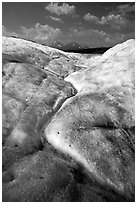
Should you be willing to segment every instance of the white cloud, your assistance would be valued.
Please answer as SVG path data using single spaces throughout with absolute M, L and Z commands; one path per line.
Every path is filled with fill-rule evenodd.
M 70 28 L 69 32 L 65 34 L 62 33 L 60 29 L 51 27 L 47 25 L 41 25 L 38 23 L 32 28 L 27 29 L 29 28 L 22 27 L 22 28 L 18 34 L 9 32 L 5 26 L 1 27 L 3 28 L 3 35 L 6 36 L 15 36 L 26 39 L 35 41 L 36 42 L 48 45 L 53 43 L 56 39 L 61 40 L 61 42 L 68 43 L 74 41 L 78 43 L 85 44 L 91 47 L 112 46 L 116 44 L 127 40 L 128 39 L 135 38 L 135 34 L 134 32 L 126 33 L 116 33 L 118 32 L 111 33 L 107 33 L 102 30 L 92 29 L 76 28 Z
M 54 28 L 48 25 L 42 25 L 38 23 L 33 27 L 31 28 L 22 27 L 21 29 L 18 33 L 17 35 L 17 33 L 13 33 L 9 32 L 5 26 L 3 26 L 3 36 L 15 36 L 26 39 L 34 41 L 38 43 L 47 44 L 47 45 L 51 43 L 59 37 L 62 33 L 60 29 L 58 28 Z
M 135 9 L 135 5 L 133 4 L 124 4 L 120 5 L 112 12 L 105 16 L 103 16 L 100 18 L 96 16 L 89 13 L 85 14 L 83 18 L 84 18 L 84 20 L 100 25 L 110 25 L 112 29 L 113 28 L 121 30 L 119 29 L 123 28 L 127 28 L 133 30 L 134 28 L 134 21 Z
M 45 8 L 47 10 L 51 12 L 52 13 L 59 15 L 64 15 L 62 14 L 69 15 L 75 15 L 75 6 L 74 5 L 70 6 L 69 4 L 65 3 L 64 3 L 60 6 L 59 7 L 58 3 L 52 3 L 48 4 Z
M 8 36 L 6 37 L 11 36 L 18 36 L 18 34 L 17 33 L 8 31 L 8 29 L 4 26 L 2 26 L 2 36 Z
M 114 14 L 110 14 L 106 16 L 107 17 L 103 16 L 101 17 L 100 24 L 105 25 L 103 24 L 108 24 L 113 28 L 120 29 L 121 27 L 125 27 L 127 24 L 127 20 L 124 18 L 119 14 L 115 15 Z
M 103 31 L 101 31 L 94 29 L 86 29 L 88 30 L 84 30 L 78 31 L 79 30 L 74 30 L 73 34 L 75 34 L 77 36 L 82 36 L 87 35 L 85 36 L 90 36 L 94 35 L 94 34 L 102 37 L 106 35 L 107 34 Z
M 105 41 L 108 43 L 112 44 L 116 44 L 124 41 L 125 37 L 125 34 L 115 33 L 113 34 L 109 34 L 105 37 Z
M 54 28 L 48 25 L 42 25 L 38 23 L 33 27 L 35 28 L 29 28 L 29 29 L 25 27 L 22 27 L 21 34 L 22 36 L 28 38 L 26 39 L 34 40 L 36 42 L 48 44 L 55 40 L 61 33 L 61 30 L 58 28 Z
M 48 16 L 51 20 L 56 21 L 60 23 L 63 23 L 63 20 L 60 18 L 52 16 Z
M 109 25 L 113 28 L 120 29 L 120 28 L 125 26 L 126 24 L 127 26 L 127 20 L 120 15 L 121 14 L 113 15 L 115 14 L 110 14 L 106 16 L 102 16 L 100 19 L 96 16 L 92 15 L 89 13 L 87 14 L 83 17 L 86 21 L 91 21 L 89 22 L 95 23 L 99 25 L 107 25 L 107 24 Z
M 100 21 L 98 17 L 94 15 L 89 14 L 91 13 L 86 13 L 88 14 L 85 14 L 83 18 L 84 18 L 84 20 L 92 22 L 99 24 L 100 24 Z
M 3 36 L 7 36 L 9 33 L 6 27 L 4 26 L 2 26 L 2 34 Z
M 102 31 L 104 30 L 90 29 L 84 29 L 80 30 L 72 28 L 69 33 L 65 36 L 62 36 L 63 41 L 72 42 L 70 41 L 75 41 L 82 44 L 85 44 L 91 47 L 99 47 L 108 46 L 112 46 L 116 44 L 124 41 L 132 37 L 131 35 L 127 36 L 128 35 L 115 32 L 113 33 L 109 33 Z
M 91 29 L 86 29 L 88 30 L 84 29 L 82 30 L 74 29 L 70 29 L 70 31 L 67 35 L 62 37 L 63 41 L 65 41 L 69 42 L 73 41 L 83 44 L 85 44 L 91 47 L 95 47 L 106 46 L 105 37 L 106 37 L 106 33 L 102 31 Z

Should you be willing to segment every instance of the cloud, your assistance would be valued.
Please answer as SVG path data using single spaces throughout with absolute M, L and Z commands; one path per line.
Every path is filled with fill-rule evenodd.
M 111 45 L 115 44 L 125 41 L 124 38 L 125 40 L 125 34 L 117 33 L 113 33 L 115 34 L 107 34 L 105 38 L 105 42 L 111 44 L 109 45 L 113 44 Z
M 50 12 L 55 14 L 59 16 L 60 15 L 64 15 L 62 14 L 67 15 L 75 15 L 75 6 L 74 5 L 70 6 L 69 4 L 65 3 L 64 3 L 60 6 L 59 7 L 58 3 L 51 3 L 49 4 L 44 8 L 49 11 L 50 11 Z
M 84 29 L 80 30 L 72 28 L 66 36 L 62 36 L 62 38 L 63 42 L 67 42 L 68 43 L 72 41 L 74 41 L 78 43 L 84 44 L 91 47 L 97 47 L 112 46 L 118 43 L 120 43 L 128 39 L 133 38 L 134 38 L 134 33 L 130 33 L 129 35 L 124 33 L 112 32 L 114 33 L 104 32 L 103 30 L 93 29 Z
M 133 2 L 130 3 L 122 4 L 116 7 L 116 9 L 109 14 L 112 15 L 110 14 L 119 15 L 121 17 L 120 22 L 121 28 L 125 28 L 132 31 L 135 29 L 135 3 Z M 116 24 L 116 23 L 115 21 L 115 25 L 117 25 L 118 25 L 118 23 Z
M 135 10 L 135 8 L 134 4 L 123 4 L 125 5 L 120 5 L 112 12 L 105 16 L 103 16 L 100 18 L 96 16 L 89 13 L 85 14 L 83 18 L 84 18 L 85 21 L 90 21 L 88 22 L 94 23 L 100 25 L 110 25 L 112 29 L 113 28 L 121 30 L 119 29 L 124 28 L 129 28 L 134 29 Z
M 117 7 L 115 12 L 116 12 L 122 16 L 122 18 L 126 20 L 125 26 L 131 31 L 135 30 L 135 3 L 131 2 L 133 3 L 124 4 L 120 5 Z
M 8 30 L 3 24 L 2 29 L 2 36 L 7 36 L 5 37 L 12 36 L 16 36 L 17 38 L 18 34 L 17 33 L 8 31 Z
M 71 30 L 72 34 L 78 36 L 85 36 L 83 35 L 90 36 L 95 34 L 101 36 L 103 36 L 107 34 L 103 31 L 100 31 L 96 29 L 92 29 L 82 30 L 75 30 L 77 29 L 73 30 L 75 29 Z
M 89 31 L 91 32 L 89 33 L 94 33 L 94 35 L 98 36 L 98 40 L 99 38 L 101 42 L 101 40 L 103 41 L 105 45 L 112 46 L 110 45 L 116 44 L 123 41 L 125 37 L 125 34 L 118 33 L 114 33 L 110 34 L 111 33 L 106 33 L 106 32 L 93 29 Z
M 85 14 L 83 18 L 84 18 L 84 20 L 92 22 L 99 24 L 100 24 L 100 21 L 98 17 L 94 15 L 89 14 L 91 13 L 86 13 L 88 14 Z
M 51 20 L 56 21 L 60 23 L 63 23 L 63 20 L 61 18 L 50 16 L 47 17 L 51 19 Z
M 33 27 L 35 28 L 29 28 L 29 29 L 25 27 L 22 27 L 22 28 L 21 32 L 23 36 L 24 36 L 28 39 L 34 40 L 36 42 L 43 43 L 47 44 L 45 43 L 50 43 L 56 39 L 61 33 L 61 30 L 58 28 L 54 28 L 48 25 L 42 25 L 38 23 Z
M 113 28 L 120 29 L 120 28 L 125 26 L 127 23 L 126 19 L 122 18 L 122 16 L 118 14 L 117 15 L 111 14 L 110 14 L 106 16 L 102 16 L 100 19 L 96 16 L 92 15 L 89 13 L 85 15 L 84 18 L 86 21 L 91 21 L 89 22 L 95 23 L 99 25 L 107 25 L 107 24 L 111 26 Z
M 23 38 L 29 40 L 36 41 L 34 42 L 45 44 L 47 45 L 51 43 L 56 39 L 62 34 L 61 30 L 58 28 L 54 28 L 48 25 L 42 25 L 38 23 L 33 27 L 31 28 L 21 27 L 21 30 L 17 33 L 19 34 L 15 33 L 11 33 L 5 28 L 7 27 L 3 27 L 3 36 L 17 36 L 21 38 Z
M 118 6 L 117 5 L 117 9 L 121 14 L 126 15 L 128 13 L 135 12 L 135 6 L 134 2 L 132 3 L 123 4 Z
M 106 16 L 102 16 L 100 22 L 100 24 L 104 25 L 107 24 L 111 26 L 112 28 L 121 29 L 122 27 L 126 27 L 127 25 L 127 20 L 124 18 L 119 14 L 115 15 L 114 14 L 110 14 Z
M 103 37 L 103 31 L 100 33 L 98 33 L 100 32 L 92 29 L 83 29 L 85 28 L 81 29 L 72 27 L 73 28 L 70 28 L 68 33 L 62 35 L 61 38 L 61 42 L 65 43 L 76 42 L 80 44 L 87 45 L 92 47 L 96 47 L 105 46 L 104 41 L 102 35 Z

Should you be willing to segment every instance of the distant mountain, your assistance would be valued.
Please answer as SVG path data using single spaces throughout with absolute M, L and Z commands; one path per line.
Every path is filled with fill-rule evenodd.
M 59 41 L 55 41 L 54 43 L 50 45 L 51 47 L 59 49 L 63 51 L 78 53 L 93 54 L 102 54 L 106 51 L 112 47 L 102 47 L 92 48 L 85 45 L 80 44 L 75 42 L 71 42 L 67 44 L 63 44 L 63 43 Z
M 70 50 L 68 51 L 73 50 L 71 51 L 76 50 L 88 49 L 89 47 L 85 45 L 79 44 L 75 42 L 70 42 L 72 43 L 69 43 L 63 46 L 62 48 L 65 52 L 66 51 Z
M 63 47 L 66 45 L 64 44 L 63 43 L 59 41 L 56 41 L 49 46 L 55 48 L 62 50 L 62 46 Z
M 54 43 L 49 46 L 65 51 L 69 51 L 67 50 L 71 51 L 76 50 L 88 49 L 89 47 L 88 46 L 79 44 L 75 42 L 71 42 L 67 44 L 63 44 L 63 43 L 59 41 L 55 41 Z
M 89 48 L 85 49 L 73 50 L 67 50 L 67 52 L 81 53 L 84 54 L 102 54 L 107 51 L 107 50 L 111 48 L 112 47 L 98 47 L 96 48 Z

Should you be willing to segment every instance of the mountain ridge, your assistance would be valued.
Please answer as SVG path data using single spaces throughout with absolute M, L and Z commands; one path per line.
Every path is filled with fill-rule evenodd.
M 52 44 L 50 44 L 50 47 L 56 48 L 61 50 L 64 51 L 69 52 L 90 54 L 102 54 L 106 51 L 112 47 L 108 46 L 110 47 L 90 47 L 86 45 L 81 44 L 76 42 L 64 43 L 59 42 L 61 41 L 56 41 Z

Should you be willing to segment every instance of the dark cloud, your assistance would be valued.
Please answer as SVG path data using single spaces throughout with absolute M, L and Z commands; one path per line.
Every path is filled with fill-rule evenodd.
M 128 15 L 132 13 L 135 18 L 135 4 L 133 3 L 127 3 L 129 4 L 124 4 L 117 6 L 117 11 L 122 14 L 122 15 L 127 17 Z

